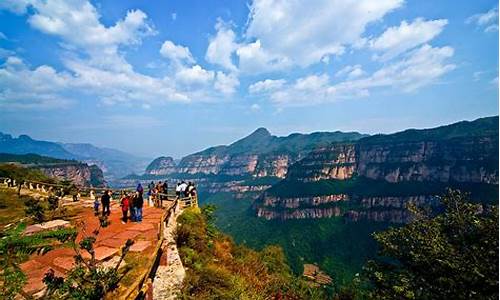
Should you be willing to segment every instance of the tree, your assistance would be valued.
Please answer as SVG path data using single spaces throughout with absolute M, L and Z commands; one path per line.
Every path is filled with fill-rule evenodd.
M 416 215 L 416 219 L 405 226 L 373 234 L 379 245 L 381 257 L 375 261 L 369 262 L 365 268 L 365 273 L 373 288 L 370 294 L 370 299 L 498 299 L 498 206 L 485 208 L 480 205 L 467 202 L 468 195 L 455 190 L 450 190 L 441 198 L 444 209 L 443 213 L 431 218 L 430 214 L 412 208 Z
M 77 244 L 73 242 L 73 247 L 75 251 L 75 267 L 70 270 L 65 278 L 55 276 L 54 270 L 50 270 L 44 277 L 44 283 L 48 286 L 44 298 L 46 299 L 102 299 L 109 292 L 117 288 L 121 277 L 119 271 L 119 267 L 133 244 L 133 240 L 127 240 L 121 251 L 120 259 L 114 267 L 110 268 L 104 268 L 99 265 L 95 257 L 94 244 L 101 228 L 109 225 L 108 219 L 104 216 L 100 218 L 100 227 L 88 235 L 84 233 L 85 237 Z M 84 257 L 83 252 L 89 253 L 90 259 Z
M 66 243 L 76 238 L 76 230 L 72 229 L 61 229 L 53 231 L 41 232 L 28 236 L 23 234 L 26 226 L 23 222 L 15 227 L 10 228 L 0 233 L 0 288 L 3 292 L 6 299 L 13 299 L 17 294 L 22 292 L 22 289 L 26 281 L 26 277 L 19 267 L 19 264 L 32 254 L 37 253 L 43 254 L 50 250 L 58 243 Z

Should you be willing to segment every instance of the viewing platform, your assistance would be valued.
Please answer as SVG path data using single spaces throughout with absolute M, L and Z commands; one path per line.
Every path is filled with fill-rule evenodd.
M 115 266 L 119 261 L 122 248 L 129 239 L 135 241 L 119 268 L 128 270 L 120 281 L 118 288 L 108 295 L 105 299 L 174 299 L 181 286 L 185 276 L 185 272 L 177 250 L 175 239 L 176 218 L 184 208 L 199 206 L 197 197 L 176 198 L 174 194 L 158 194 L 163 197 L 162 207 L 157 207 L 148 199 L 144 200 L 142 222 L 128 222 L 123 224 L 121 219 L 122 215 L 119 195 L 123 192 L 131 192 L 131 190 L 114 190 L 110 206 L 109 225 L 101 228 L 94 244 L 95 258 L 99 265 L 105 268 Z M 80 188 L 78 200 L 74 201 L 74 197 L 66 196 L 60 197 L 60 206 L 70 206 L 77 209 L 77 215 L 68 220 L 56 220 L 39 224 L 28 225 L 24 234 L 29 235 L 40 231 L 68 227 L 77 228 L 76 244 L 99 227 L 100 222 L 92 207 L 96 197 L 106 189 Z M 75 265 L 75 250 L 71 247 L 58 247 L 42 255 L 32 254 L 28 260 L 19 266 L 27 278 L 27 282 L 23 289 L 25 293 L 36 297 L 43 294 L 45 287 L 43 280 L 44 276 L 51 268 L 56 276 L 64 277 Z M 37 182 L 22 182 L 20 193 L 36 197 L 45 197 L 57 190 L 65 188 L 60 185 Z M 8 178 L 0 178 L 3 187 L 18 189 L 20 183 Z M 85 252 L 84 258 L 89 259 L 90 255 Z

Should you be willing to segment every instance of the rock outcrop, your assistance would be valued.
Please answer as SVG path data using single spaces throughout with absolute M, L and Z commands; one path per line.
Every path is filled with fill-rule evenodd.
M 82 186 L 105 187 L 106 183 L 103 173 L 101 169 L 94 165 L 90 166 L 84 163 L 76 163 L 59 164 L 45 165 L 39 165 L 33 168 L 39 169 L 48 176 L 56 178 L 60 180 L 68 180 L 72 181 L 76 185 Z
M 270 177 L 286 178 L 289 166 L 302 158 L 308 153 L 319 146 L 324 146 L 333 142 L 354 141 L 366 136 L 355 132 L 331 132 L 320 132 L 309 134 L 294 134 L 284 137 L 278 137 L 271 135 L 265 128 L 259 128 L 250 135 L 227 146 L 220 146 L 209 148 L 203 151 L 184 157 L 180 162 L 173 173 L 237 176 Z M 153 164 L 156 160 L 146 170 L 147 174 L 161 175 L 160 167 L 156 168 Z
M 328 179 L 336 179 L 343 180 L 351 178 L 354 174 L 376 180 L 381 180 L 394 183 L 415 181 L 424 182 L 460 182 L 498 184 L 498 136 L 483 136 L 458 138 L 436 141 L 402 141 L 393 143 L 383 142 L 371 142 L 369 138 L 361 140 L 359 143 L 347 145 L 333 145 L 315 150 L 302 160 L 291 167 L 287 179 L 306 182 L 310 182 Z
M 344 193 L 351 201 L 343 214 L 349 220 L 357 221 L 363 219 L 378 221 L 401 223 L 408 222 L 411 217 L 406 207 L 410 202 L 420 206 L 437 206 L 439 202 L 436 194 L 444 193 L 444 187 L 452 186 L 467 190 L 469 186 L 479 186 L 484 192 L 484 186 L 495 186 L 498 191 L 499 175 L 498 165 L 499 161 L 498 116 L 469 122 L 461 122 L 436 128 L 423 130 L 409 130 L 394 134 L 366 137 L 354 142 L 333 144 L 317 148 L 291 166 L 284 181 L 264 193 L 257 201 L 255 206 L 257 215 L 269 219 L 275 218 L 279 219 L 328 216 L 338 204 L 333 201 L 319 210 L 305 210 L 301 205 L 326 193 Z
M 145 173 L 151 175 L 168 175 L 176 172 L 176 165 L 173 158 L 171 157 L 163 157 L 163 156 L 157 158 L 150 163 L 147 167 Z

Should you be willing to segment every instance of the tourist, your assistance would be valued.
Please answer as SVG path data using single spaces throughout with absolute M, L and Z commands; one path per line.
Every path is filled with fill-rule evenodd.
M 176 190 L 175 188 L 176 194 L 176 198 L 179 199 L 180 197 L 181 192 L 181 188 L 180 183 L 177 183 Z
M 133 194 L 129 194 L 129 202 L 130 218 L 131 222 L 136 222 L 135 206 L 136 200 L 137 202 L 137 198 L 136 195 L 138 194 L 137 192 L 132 195 Z
M 188 182 L 187 188 L 186 189 L 186 193 L 185 191 L 186 195 L 184 196 L 188 197 L 191 197 L 191 194 L 194 188 L 194 186 L 192 182 Z
M 136 194 L 136 198 L 134 202 L 135 212 L 135 220 L 140 223 L 142 222 L 142 216 L 143 200 L 142 193 L 141 195 L 138 191 Z
M 163 189 L 164 197 L 160 200 L 164 201 L 162 200 L 168 200 L 167 196 L 168 194 L 168 182 L 165 180 L 163 184 Z M 162 205 L 161 206 L 162 208 Z
M 103 207 L 102 214 L 103 216 L 107 215 L 108 217 L 110 214 L 110 191 L 107 191 L 107 189 L 101 197 L 101 202 Z
M 185 181 L 181 181 L 180 188 L 180 194 L 185 197 L 186 196 L 187 184 Z
M 94 212 L 96 216 L 99 214 L 99 209 L 100 203 L 98 199 L 99 198 L 95 198 L 94 203 Z
M 136 190 L 136 193 L 137 191 L 140 195 L 142 197 L 144 189 L 143 188 L 141 184 L 142 183 L 138 183 Z
M 122 219 L 122 223 L 125 224 L 127 223 L 127 218 L 129 207 L 129 199 L 128 195 L 123 195 L 123 196 L 121 200 L 121 207 L 123 216 Z

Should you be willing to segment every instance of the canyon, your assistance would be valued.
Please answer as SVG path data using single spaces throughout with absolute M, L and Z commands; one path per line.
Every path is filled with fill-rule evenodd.
M 227 146 L 217 146 L 186 156 L 176 166 L 171 158 L 158 158 L 149 165 L 145 175 L 164 175 L 164 179 L 196 181 L 201 190 L 210 194 L 223 193 L 233 193 L 237 199 L 247 196 L 255 200 L 252 206 L 257 216 L 267 219 L 295 219 L 343 216 L 348 220 L 365 219 L 401 223 L 411 220 L 406 208 L 409 203 L 434 207 L 439 202 L 438 197 L 448 187 L 459 188 L 472 193 L 481 202 L 494 202 L 494 192 L 498 190 L 498 117 L 489 117 L 471 121 L 465 121 L 429 129 L 412 129 L 392 134 L 367 136 L 357 133 L 332 133 L 292 134 L 286 137 L 274 137 L 265 128 L 260 128 L 248 136 Z

